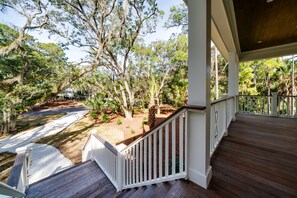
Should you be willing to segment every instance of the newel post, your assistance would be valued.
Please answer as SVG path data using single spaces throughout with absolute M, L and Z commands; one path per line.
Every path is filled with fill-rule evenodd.
M 277 110 L 278 112 L 277 107 L 277 103 L 278 97 L 277 96 L 277 92 L 272 92 L 271 108 L 271 110 L 272 116 L 277 116 Z

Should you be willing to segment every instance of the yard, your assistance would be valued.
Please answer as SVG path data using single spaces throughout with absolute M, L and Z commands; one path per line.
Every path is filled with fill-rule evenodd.
M 147 124 L 148 111 L 145 109 L 138 109 L 132 120 L 126 120 L 123 116 L 114 114 L 109 114 L 108 117 L 111 121 L 107 123 L 103 122 L 101 115 L 97 119 L 93 119 L 90 113 L 86 114 L 83 118 L 78 121 L 64 130 L 54 135 L 49 136 L 36 141 L 35 143 L 47 144 L 55 147 L 60 150 L 60 152 L 68 158 L 75 164 L 81 164 L 82 150 L 92 129 L 96 129 L 98 134 L 109 142 L 114 145 L 124 140 L 143 133 L 149 130 L 149 126 Z M 44 116 L 21 116 L 18 120 L 18 126 L 20 126 L 18 132 L 22 132 L 21 129 L 27 129 L 39 126 L 43 124 L 47 123 L 64 115 L 64 112 L 59 114 L 56 114 Z M 16 155 L 9 153 L 1 153 L 0 156 L 0 181 L 6 182 Z M 59 101 L 41 107 L 41 110 L 48 109 L 52 109 L 74 107 L 81 105 L 82 104 L 72 101 Z M 161 121 L 175 110 L 169 106 L 161 107 L 161 114 L 156 116 L 156 121 L 157 123 Z

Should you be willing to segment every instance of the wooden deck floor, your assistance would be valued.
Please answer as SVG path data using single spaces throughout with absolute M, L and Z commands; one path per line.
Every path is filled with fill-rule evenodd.
M 117 192 L 110 182 L 95 163 L 90 161 L 43 180 L 32 185 L 27 192 L 27 197 L 136 197 L 163 197 L 161 198 L 182 197 L 259 197 L 263 198 L 270 197 L 297 197 L 297 120 L 265 117 L 239 114 L 237 117 L 237 121 L 232 123 L 229 129 L 229 136 L 224 138 L 210 161 L 213 168 L 213 177 L 208 190 L 206 190 L 188 181 L 182 180 L 175 181 Z

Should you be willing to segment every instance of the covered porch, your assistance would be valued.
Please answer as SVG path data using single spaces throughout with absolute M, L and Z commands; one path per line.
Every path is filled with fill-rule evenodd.
M 25 180 L 9 185 L 16 187 L 20 185 L 27 187 L 27 197 L 46 196 L 50 192 L 53 198 L 63 192 L 66 197 L 85 196 L 96 197 L 104 194 L 108 197 L 296 197 L 297 193 L 297 126 L 296 114 L 297 110 L 296 96 L 238 96 L 239 62 L 244 61 L 279 56 L 289 55 L 297 53 L 297 34 L 296 27 L 297 11 L 290 8 L 297 8 L 296 0 L 277 1 L 272 0 L 186 0 L 189 10 L 189 74 L 188 105 L 181 108 L 157 126 L 120 151 L 95 133 L 91 134 L 83 150 L 82 157 L 93 169 L 88 169 L 80 165 L 81 170 L 89 174 L 93 171 L 100 174 L 92 174 L 93 180 L 86 177 L 83 183 L 74 168 L 34 184 L 28 187 Z M 210 101 L 210 56 L 211 40 L 215 43 L 221 53 L 228 61 L 228 96 L 217 101 Z M 281 32 L 277 33 L 279 29 L 274 30 L 272 21 L 276 21 L 275 16 L 282 16 L 283 26 Z M 62 174 L 67 178 L 76 177 L 72 180 L 61 179 Z M 44 188 L 49 182 L 53 184 L 50 189 Z M 262 21 L 263 26 L 257 27 L 257 21 Z M 65 186 L 69 186 L 69 191 L 62 191 Z M 253 12 L 253 17 L 248 17 L 248 12 Z
M 260 193 L 261 189 L 256 190 L 250 186 L 262 180 L 263 187 L 265 183 L 260 175 L 265 173 L 259 169 L 255 176 L 259 181 L 249 181 L 250 174 L 248 169 L 255 170 L 263 165 L 260 161 L 269 161 L 270 152 L 274 154 L 283 152 L 288 153 L 285 148 L 290 145 L 290 155 L 272 155 L 276 164 L 281 169 L 273 168 L 272 164 L 266 169 L 279 174 L 281 180 L 288 183 L 292 182 L 290 187 L 282 185 L 284 191 L 296 193 L 296 178 L 286 177 L 285 168 L 276 163 L 280 161 L 296 158 L 296 120 L 288 120 L 284 119 L 254 116 L 242 114 L 235 116 L 237 112 L 278 117 L 287 117 L 296 118 L 297 104 L 296 95 L 284 96 L 279 96 L 275 93 L 268 96 L 240 96 L 238 92 L 239 76 L 239 62 L 290 55 L 297 53 L 297 33 L 296 29 L 297 11 L 290 9 L 297 6 L 296 1 L 290 0 L 286 1 L 268 0 L 253 1 L 245 0 L 184 0 L 188 7 L 189 31 L 189 105 L 205 106 L 204 112 L 189 112 L 188 121 L 189 145 L 189 163 L 188 176 L 191 181 L 205 188 L 214 188 L 218 180 L 228 183 L 240 192 Z M 228 61 L 228 98 L 224 104 L 224 99 L 214 102 L 210 102 L 210 53 L 211 39 L 221 53 Z M 252 160 L 250 151 L 257 153 L 266 153 L 268 159 L 255 155 Z M 282 186 L 273 180 L 266 180 L 276 188 Z M 289 128 L 291 137 L 286 137 Z M 229 126 L 230 117 L 234 122 Z M 248 164 L 249 159 L 254 165 Z M 211 178 L 213 184 L 209 186 Z M 220 142 L 224 135 L 227 136 Z M 236 194 L 241 197 L 244 194 Z M 241 179 L 243 183 L 239 184 Z
M 231 123 L 228 131 L 229 135 L 224 137 L 210 160 L 212 168 L 212 178 L 207 190 L 188 180 L 173 180 L 161 183 L 142 186 L 117 192 L 113 185 L 104 174 L 95 162 L 87 162 L 46 179 L 32 185 L 27 192 L 26 197 L 55 197 L 59 196 L 68 197 L 74 197 L 87 196 L 94 197 L 98 196 L 109 197 L 166 197 L 170 198 L 175 197 L 269 197 L 296 197 L 297 191 L 297 174 L 296 170 L 297 162 L 297 131 L 296 127 L 297 123 L 296 119 L 277 118 L 273 117 L 249 115 L 238 113 L 236 116 L 236 121 Z M 62 186 L 67 189 L 72 186 L 71 191 L 61 191 Z M 71 178 L 71 181 L 64 178 Z

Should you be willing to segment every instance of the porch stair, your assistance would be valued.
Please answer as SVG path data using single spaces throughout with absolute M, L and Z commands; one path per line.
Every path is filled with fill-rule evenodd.
M 136 188 L 129 189 L 118 192 L 102 171 L 95 161 L 90 160 L 83 163 L 39 181 L 31 185 L 27 191 L 26 196 L 28 198 L 36 198 L 40 197 L 55 198 L 61 197 L 65 198 L 70 197 L 112 197 L 127 198 L 150 197 L 162 198 L 167 197 L 181 197 L 184 195 L 192 195 L 189 197 L 198 197 L 207 191 L 185 180 L 180 180 L 167 182 Z

